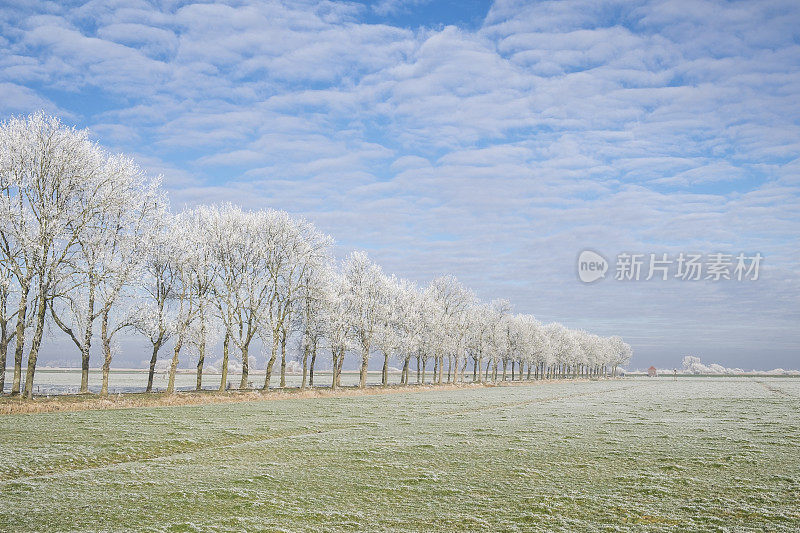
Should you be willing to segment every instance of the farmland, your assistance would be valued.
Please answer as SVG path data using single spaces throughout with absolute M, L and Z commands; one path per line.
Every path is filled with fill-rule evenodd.
M 374 395 L 114 410 L 0 416 L 0 530 L 64 530 L 137 529 L 171 531 L 242 530 L 541 530 L 684 529 L 797 530 L 800 526 L 800 380 L 785 378 L 634 379 L 512 385 Z

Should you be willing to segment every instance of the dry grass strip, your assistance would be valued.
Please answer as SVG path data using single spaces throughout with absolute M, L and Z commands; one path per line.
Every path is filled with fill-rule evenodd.
M 104 397 L 95 394 L 73 395 L 58 395 L 46 397 L 36 397 L 31 400 L 4 395 L 0 400 L 0 415 L 93 410 L 202 405 L 221 403 L 264 401 L 275 401 L 295 399 L 367 396 L 398 393 L 453 390 L 502 386 L 532 385 L 553 382 L 550 380 L 484 383 L 448 383 L 440 385 L 429 384 L 421 385 L 414 384 L 408 385 L 372 386 L 362 389 L 355 387 L 345 387 L 332 390 L 328 387 L 301 390 L 297 388 L 275 389 L 265 392 L 258 390 L 216 392 L 218 391 L 180 391 L 173 394 L 159 393 L 129 393 L 115 394 Z M 558 380 L 558 382 L 581 381 L 587 380 Z

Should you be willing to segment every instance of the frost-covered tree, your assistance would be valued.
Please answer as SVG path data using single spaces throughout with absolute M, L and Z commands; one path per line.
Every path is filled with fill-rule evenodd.
M 354 252 L 346 260 L 343 266 L 343 274 L 346 285 L 346 314 L 353 335 L 357 340 L 360 351 L 361 361 L 359 387 L 363 389 L 366 385 L 368 364 L 376 334 L 382 323 L 384 315 L 387 311 L 387 282 L 380 267 L 369 259 L 365 252 Z
M 214 242 L 209 235 L 209 222 L 206 211 L 202 209 L 187 210 L 179 216 L 178 222 L 187 225 L 194 236 L 193 264 L 189 274 L 192 287 L 190 293 L 196 312 L 196 319 L 188 333 L 187 338 L 189 345 L 197 354 L 196 375 L 196 390 L 201 390 L 207 347 L 216 341 L 219 333 L 218 323 L 212 314 L 214 285 L 216 274 L 217 264 L 214 251 Z
M 568 359 L 573 348 L 573 340 L 569 330 L 559 323 L 546 324 L 544 328 L 551 349 L 544 363 L 544 377 L 550 379 L 560 377 L 560 368 L 564 361 Z
M 490 319 L 491 307 L 485 303 L 480 303 L 471 307 L 468 315 L 469 327 L 467 335 L 467 351 L 473 362 L 473 371 L 472 382 L 483 382 L 483 375 L 482 371 L 483 361 L 490 349 L 489 345 L 492 323 Z
M 174 223 L 170 215 L 166 215 L 162 230 L 155 235 L 151 243 L 150 249 L 142 266 L 141 276 L 137 283 L 139 296 L 131 312 L 130 321 L 133 328 L 146 337 L 152 348 L 149 364 L 146 392 L 151 392 L 153 385 L 153 379 L 160 349 L 169 341 L 174 332 L 174 320 L 171 315 L 170 304 L 175 286 L 174 272 L 169 264 L 172 251 L 171 240 L 174 238 L 170 229 Z
M 508 318 L 511 308 L 511 304 L 507 300 L 501 299 L 492 300 L 489 311 L 485 316 L 489 322 L 489 352 L 491 360 L 491 381 L 497 381 L 500 361 L 507 357 L 508 351 L 508 338 L 505 323 Z M 487 362 L 487 377 L 489 373 L 489 366 Z
M 88 139 L 88 132 L 66 127 L 56 118 L 37 113 L 24 118 L 13 118 L 0 125 L 0 236 L 3 257 L 21 289 L 17 317 L 15 367 L 19 366 L 25 341 L 25 323 L 30 299 L 34 302 L 32 330 L 25 383 L 25 396 L 32 397 L 36 365 L 48 315 L 56 297 L 68 292 L 74 297 L 76 267 L 83 264 L 86 271 L 93 269 L 93 255 L 83 253 L 85 243 L 105 241 L 105 247 L 124 246 L 127 241 L 112 237 L 114 221 L 121 221 L 127 234 L 140 206 L 138 200 L 127 206 L 122 203 L 149 187 L 138 168 L 127 158 L 110 155 Z M 74 335 L 83 348 L 91 321 L 84 319 L 76 322 L 84 329 Z M 85 304 L 74 306 L 86 316 L 98 316 Z M 15 368 L 13 393 L 20 392 L 20 372 Z M 106 260 L 98 259 L 103 269 L 108 261 L 106 252 Z M 114 291 L 107 286 L 106 297 L 111 297 Z M 122 187 L 116 197 L 114 187 Z
M 439 352 L 443 350 L 443 336 L 442 331 L 444 314 L 441 308 L 441 302 L 437 300 L 435 291 L 428 286 L 420 294 L 418 299 L 420 327 L 418 335 L 418 341 L 416 349 L 417 375 L 417 382 L 422 384 L 426 383 L 426 375 L 428 362 L 432 357 L 434 360 L 434 370 L 432 382 L 436 382 L 438 357 Z
M 336 390 L 340 385 L 340 376 L 346 352 L 354 346 L 354 339 L 348 313 L 348 293 L 349 289 L 347 280 L 341 273 L 333 272 L 330 279 L 329 288 L 323 310 L 325 317 L 324 321 L 326 342 L 331 353 L 332 363 L 332 375 L 331 388 Z
M 295 302 L 298 295 L 293 292 L 294 286 L 292 275 L 295 271 L 294 254 L 297 243 L 297 232 L 292 219 L 285 211 L 271 211 L 266 214 L 269 220 L 265 222 L 265 233 L 263 241 L 265 256 L 265 266 L 268 276 L 270 292 L 260 316 L 265 329 L 264 333 L 265 343 L 268 335 L 271 342 L 270 356 L 267 365 L 263 390 L 269 390 L 274 365 L 279 354 L 281 358 L 280 379 L 280 386 L 285 387 L 286 346 L 291 326 L 291 320 Z
M 543 376 L 545 363 L 552 358 L 549 340 L 541 323 L 531 315 L 523 315 L 522 320 L 525 333 L 524 340 L 525 346 L 524 350 L 526 362 L 528 369 L 527 378 L 541 379 Z
M 329 281 L 333 276 L 332 266 L 329 261 L 319 261 L 317 265 L 309 265 L 302 274 L 302 281 L 298 293 L 298 314 L 300 324 L 297 328 L 302 331 L 301 344 L 303 374 L 301 388 L 302 390 L 308 385 L 314 387 L 314 372 L 319 349 L 325 335 L 327 315 L 325 311 L 328 300 L 331 298 Z
M 506 342 L 508 350 L 503 363 L 503 380 L 507 380 L 507 366 L 510 361 L 511 366 L 510 373 L 510 380 L 513 381 L 517 378 L 515 370 L 517 365 L 519 365 L 519 378 L 522 379 L 522 374 L 524 362 L 524 351 L 527 346 L 525 341 L 526 331 L 526 315 L 514 315 L 506 318 L 504 325 L 507 339 Z
M 613 336 L 608 339 L 609 351 L 609 363 L 612 367 L 612 376 L 616 377 L 618 372 L 618 367 L 629 363 L 632 356 L 632 350 L 630 345 L 624 342 L 622 338 L 618 336 Z
M 397 322 L 397 343 L 396 348 L 402 361 L 401 384 L 408 385 L 410 373 L 410 360 L 419 353 L 423 331 L 425 327 L 424 314 L 427 300 L 416 285 L 406 280 L 399 280 L 395 291 L 394 302 L 397 307 L 395 311 Z
M 314 281 L 314 272 L 320 270 L 331 261 L 330 250 L 332 239 L 319 231 L 309 222 L 301 218 L 292 218 L 289 222 L 283 245 L 285 249 L 285 259 L 282 269 L 276 270 L 278 281 L 277 308 L 285 310 L 283 316 L 277 315 L 280 322 L 281 346 L 281 388 L 286 386 L 286 338 L 291 334 L 292 314 L 302 308 L 306 294 L 306 283 Z M 302 328 L 298 328 L 298 332 L 302 333 Z
M 24 391 L 26 396 L 32 396 L 33 382 L 38 354 L 45 328 L 45 320 L 55 287 L 76 250 L 76 235 L 87 224 L 94 206 L 87 206 L 83 199 L 90 197 L 93 186 L 99 181 L 104 162 L 103 153 L 88 138 L 88 132 L 65 127 L 57 119 L 38 113 L 27 117 L 10 119 L 0 125 L 0 188 L 2 195 L 0 206 L 0 235 L 4 260 L 21 288 L 17 318 L 14 380 L 11 394 L 20 393 L 22 351 L 27 342 L 24 325 L 29 311 L 33 314 L 33 333 L 28 354 L 28 366 Z M 28 310 L 29 297 L 36 306 Z
M 181 351 L 185 345 L 191 342 L 194 324 L 198 317 L 199 309 L 196 280 L 199 272 L 204 266 L 203 240 L 205 236 L 205 227 L 198 227 L 199 219 L 189 215 L 176 217 L 173 229 L 173 247 L 168 264 L 174 284 L 171 296 L 173 311 L 173 324 L 175 343 L 173 347 L 173 355 L 170 363 L 167 394 L 175 393 L 175 378 Z
M 271 244 L 268 238 L 274 227 L 272 212 L 247 212 L 231 204 L 199 208 L 196 217 L 201 220 L 213 254 L 214 269 L 213 287 L 214 303 L 225 330 L 222 376 L 219 389 L 223 391 L 227 383 L 228 361 L 228 349 L 232 343 L 238 349 L 242 364 L 240 388 L 244 388 L 248 385 L 250 345 L 258 332 L 262 313 L 274 289 L 268 268 L 268 248 Z
M 101 319 L 106 333 L 119 331 L 130 323 L 125 320 L 109 329 L 111 310 L 123 291 L 140 271 L 150 252 L 150 244 L 159 231 L 165 215 L 166 201 L 159 188 L 160 179 L 152 180 L 129 158 L 117 155 L 107 157 L 91 196 L 80 201 L 95 206 L 82 208 L 89 220 L 76 233 L 76 250 L 54 286 L 52 303 L 49 308 L 54 322 L 75 344 L 81 355 L 81 393 L 88 392 L 89 360 L 95 320 Z M 104 342 L 104 377 L 110 364 L 111 353 Z
M 444 364 L 444 357 L 448 359 L 448 381 L 455 380 L 456 371 L 459 361 L 463 354 L 465 337 L 468 329 L 466 316 L 475 299 L 474 294 L 465 287 L 453 276 L 440 276 L 433 280 L 427 288 L 433 303 L 437 316 L 432 326 L 434 329 L 433 334 L 438 336 L 438 340 L 435 344 L 435 356 L 437 360 L 437 372 L 435 379 L 437 383 L 442 383 Z
M 381 384 L 385 387 L 389 385 L 389 362 L 391 357 L 398 352 L 401 342 L 400 320 L 402 319 L 402 313 L 400 307 L 403 295 L 401 285 L 402 281 L 393 276 L 387 276 L 385 282 L 384 309 L 380 317 L 380 322 L 375 334 L 375 345 L 379 353 L 383 356 Z

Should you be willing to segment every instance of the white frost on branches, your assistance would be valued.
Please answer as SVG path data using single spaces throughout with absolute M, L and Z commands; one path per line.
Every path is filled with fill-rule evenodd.
M 611 375 L 631 360 L 631 347 L 618 337 L 605 338 L 558 324 L 542 324 L 532 315 L 512 313 L 511 303 L 499 299 L 485 304 L 453 276 L 440 276 L 423 287 L 387 274 L 361 250 L 351 253 L 337 268 L 332 259 L 333 239 L 304 219 L 273 208 L 249 211 L 231 204 L 200 206 L 171 215 L 159 178 L 150 178 L 128 157 L 108 153 L 90 140 L 88 133 L 63 126 L 58 119 L 38 113 L 25 118 L 13 118 L 0 125 L 0 357 L 4 362 L 8 346 L 15 337 L 13 392 L 20 392 L 23 352 L 27 347 L 28 366 L 24 393 L 31 395 L 37 356 L 48 320 L 73 340 L 83 367 L 82 391 L 88 391 L 88 362 L 93 339 L 99 334 L 103 356 L 103 393 L 107 392 L 108 373 L 117 345 L 115 334 L 128 327 L 145 336 L 152 346 L 148 391 L 156 368 L 165 367 L 169 373 L 168 392 L 174 392 L 176 368 L 186 351 L 196 357 L 198 390 L 206 367 L 221 372 L 220 390 L 225 390 L 229 371 L 241 372 L 240 388 L 249 387 L 248 373 L 257 360 L 266 362 L 265 389 L 269 387 L 274 365 L 280 359 L 280 387 L 285 386 L 286 371 L 303 371 L 303 386 L 313 385 L 314 364 L 321 349 L 330 354 L 336 388 L 346 355 L 356 356 L 360 367 L 359 385 L 365 388 L 370 361 L 377 355 L 383 362 L 382 384 L 387 385 L 392 360 L 401 364 L 401 383 L 410 384 L 413 365 L 420 383 L 431 369 L 434 384 L 465 381 L 470 363 L 474 381 L 518 380 Z M 159 351 L 170 342 L 171 359 L 158 363 Z M 299 350 L 298 362 L 287 358 L 287 345 Z M 213 353 L 206 354 L 221 341 L 223 354 Z M 254 343 L 261 352 L 257 358 L 250 352 Z M 688 366 L 699 368 L 699 359 Z

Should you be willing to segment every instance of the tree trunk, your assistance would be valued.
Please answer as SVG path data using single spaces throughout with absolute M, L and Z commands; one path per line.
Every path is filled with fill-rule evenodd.
M 401 384 L 408 385 L 409 383 L 409 375 L 410 357 L 405 357 L 404 361 L 403 370 L 401 376 Z
M 265 382 L 263 388 L 264 391 L 268 391 L 269 389 L 271 379 L 272 371 L 277 355 L 280 340 L 277 331 L 273 331 L 273 344 L 269 361 L 267 363 Z
M 167 394 L 174 394 L 175 390 L 175 377 L 178 364 L 179 360 L 179 354 L 182 347 L 183 341 L 183 334 L 179 334 L 178 338 L 176 342 L 170 368 L 168 385 L 167 390 Z
M 199 356 L 198 357 L 196 383 L 196 390 L 200 391 L 202 388 L 202 379 L 203 375 L 206 344 L 206 329 L 205 318 L 201 312 L 200 319 L 201 323 L 200 328 L 200 339 L 198 347 Z
M 151 392 L 152 390 L 155 368 L 157 360 L 158 353 L 160 349 L 162 343 L 162 339 L 158 339 L 156 343 L 153 343 L 153 348 L 149 367 L 148 380 L 146 390 L 146 392 Z
M 84 394 L 89 392 L 88 384 L 89 378 L 90 352 L 90 348 L 92 339 L 93 327 L 93 320 L 95 297 L 94 293 L 95 289 L 95 284 L 90 281 L 89 288 L 89 294 L 87 318 L 83 344 L 81 347 L 81 382 L 79 391 Z
M 7 356 L 7 352 L 8 346 L 10 339 L 5 336 L 5 332 L 3 332 L 2 340 L 1 338 L 0 343 L 0 393 L 1 395 L 4 389 L 5 375 L 5 371 Z
M 369 347 L 366 343 L 362 343 L 362 362 L 360 372 L 359 388 L 364 389 L 366 386 L 367 378 L 367 374 L 369 359 Z
M 242 373 L 240 382 L 239 389 L 246 389 L 248 384 L 249 370 L 249 344 L 244 344 L 241 350 L 242 364 Z
M 285 388 L 286 384 L 286 379 L 285 375 L 286 371 L 286 331 L 282 328 L 280 337 L 281 345 L 281 363 L 280 386 L 281 388 Z
M 343 366 L 343 362 L 345 357 L 345 351 L 346 350 L 342 349 L 339 356 L 337 360 L 336 367 L 335 380 L 337 388 L 341 386 L 341 374 Z
M 19 395 L 21 388 L 21 370 L 23 355 L 25 335 L 25 325 L 27 313 L 27 299 L 29 287 L 20 291 L 20 300 L 18 304 L 17 320 L 15 330 L 14 373 L 13 377 L 11 395 Z
M 101 326 L 101 335 L 103 350 L 104 360 L 102 368 L 102 382 L 100 394 L 102 396 L 108 396 L 108 386 L 111 360 L 112 356 L 111 352 L 110 341 L 108 337 L 108 313 L 104 312 L 102 317 Z
M 336 383 L 337 387 L 341 387 L 341 375 L 346 351 L 342 348 L 337 364 Z
M 226 388 L 228 372 L 229 352 L 230 338 L 230 334 L 226 327 L 226 334 L 223 343 L 223 357 L 221 373 L 221 379 L 219 388 L 219 392 L 224 392 Z
M 388 366 L 389 356 L 388 352 L 384 354 L 384 359 L 382 373 L 382 385 L 385 387 L 389 386 L 388 385 Z
M 332 352 L 333 357 L 332 374 L 332 382 L 331 389 L 334 390 L 340 386 L 340 378 L 345 352 L 343 349 L 337 349 Z
M 315 341 L 312 348 L 311 359 L 309 371 L 309 387 L 314 388 L 314 376 L 315 362 L 317 354 L 317 345 Z
M 331 350 L 332 360 L 332 369 L 331 386 L 331 390 L 335 390 L 337 385 L 337 374 L 338 358 L 338 354 L 337 350 L 333 349 Z
M 302 377 L 301 390 L 305 390 L 307 383 L 308 360 L 309 352 L 309 348 L 307 344 L 304 347 L 302 363 Z
M 39 301 L 37 306 L 36 323 L 36 327 L 30 350 L 28 356 L 28 361 L 24 391 L 24 396 L 29 399 L 33 399 L 33 389 L 35 373 L 39 349 L 41 345 L 44 330 L 46 309 L 47 309 L 47 299 L 42 295 L 46 294 L 46 290 L 40 290 Z
M 416 357 L 417 365 L 417 384 L 420 384 L 421 382 L 421 378 L 420 371 L 421 373 L 420 363 L 421 357 L 419 356 Z

